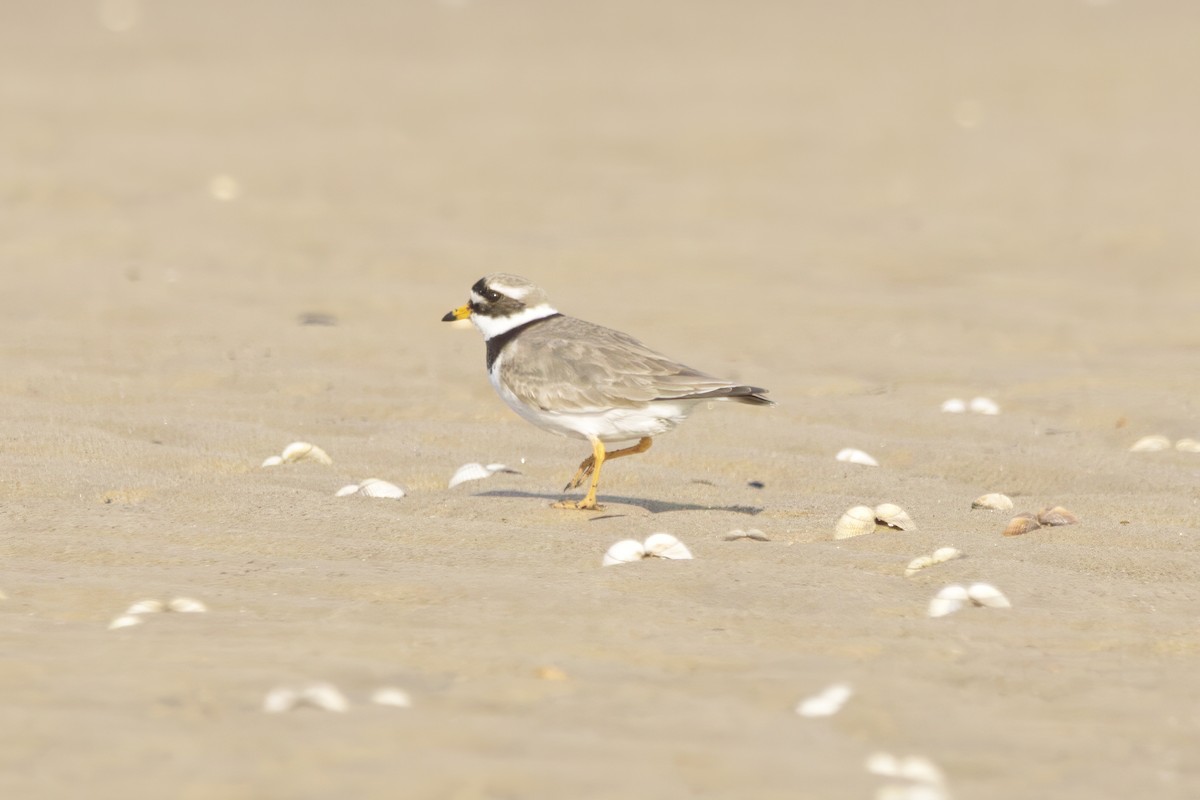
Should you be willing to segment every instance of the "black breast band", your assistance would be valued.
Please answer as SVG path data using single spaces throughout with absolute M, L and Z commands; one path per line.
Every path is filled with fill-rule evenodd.
M 504 347 L 519 333 L 537 324 L 563 315 L 555 313 L 550 315 L 532 320 L 492 337 L 486 341 L 486 358 L 487 368 L 489 372 Z

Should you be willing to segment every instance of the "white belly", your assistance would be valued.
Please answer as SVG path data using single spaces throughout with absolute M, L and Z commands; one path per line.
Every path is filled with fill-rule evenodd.
M 569 412 L 544 411 L 524 404 L 497 379 L 498 370 L 494 369 L 488 374 L 492 385 L 505 403 L 524 419 L 545 430 L 559 435 L 583 439 L 596 438 L 606 443 L 630 441 L 667 432 L 686 419 L 698 401 L 694 400 L 656 401 L 634 408 L 618 408 Z

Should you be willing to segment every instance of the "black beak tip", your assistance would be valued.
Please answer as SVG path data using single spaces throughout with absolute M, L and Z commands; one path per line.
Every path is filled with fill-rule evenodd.
M 451 311 L 446 314 L 442 317 L 441 321 L 446 322 L 450 322 L 455 321 L 456 317 L 455 316 L 455 312 Z

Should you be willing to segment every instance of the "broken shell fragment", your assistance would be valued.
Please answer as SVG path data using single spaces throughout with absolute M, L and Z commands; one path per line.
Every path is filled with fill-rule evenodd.
M 381 687 L 373 692 L 370 698 L 370 702 L 379 705 L 401 708 L 410 708 L 413 704 L 408 693 L 398 688 L 392 687 Z
M 162 601 L 154 599 L 145 599 L 132 603 L 124 614 L 131 615 L 153 613 L 159 613 L 164 611 L 166 607 Z
M 877 506 L 874 510 L 875 519 L 877 523 L 896 530 L 905 531 L 911 531 L 916 530 L 916 526 L 906 511 L 897 505 L 888 503 Z
M 867 506 L 856 506 L 850 508 L 842 515 L 835 528 L 835 539 L 845 539 L 873 532 L 876 525 L 875 511 Z
M 1179 439 L 1175 444 L 1175 448 L 1177 451 L 1190 453 L 1200 453 L 1200 440 L 1189 438 Z
M 797 706 L 795 710 L 798 715 L 809 718 L 827 717 L 836 714 L 853 694 L 852 687 L 846 683 L 835 683 L 818 694 L 801 701 Z
M 1149 435 L 1141 438 L 1134 443 L 1129 449 L 1130 452 L 1160 452 L 1170 449 L 1172 445 L 1170 439 L 1162 435 Z
M 267 457 L 260 466 L 264 468 L 282 465 L 284 461 L 282 457 L 277 455 Z
M 1011 510 L 1014 506 L 1013 501 L 1006 495 L 998 493 L 989 493 L 976 498 L 971 505 L 972 509 L 1002 510 Z
M 975 583 L 968 587 L 966 591 L 969 598 L 975 605 L 993 608 L 1010 608 L 1011 604 L 1007 597 L 994 586 L 984 583 Z
M 142 624 L 144 620 L 143 616 L 132 614 L 126 614 L 113 619 L 108 626 L 108 630 L 115 630 L 123 628 L 130 627 Z
M 263 701 L 262 710 L 267 713 L 280 713 L 293 710 L 301 705 L 308 705 L 323 710 L 340 713 L 348 711 L 349 703 L 340 690 L 328 683 L 312 683 L 300 689 L 284 686 L 277 687 L 269 691 Z
M 299 696 L 295 690 L 288 687 L 276 687 L 268 692 L 262 703 L 262 710 L 266 713 L 281 713 L 292 710 L 298 704 Z
M 611 546 L 605 554 L 602 563 L 606 566 L 639 561 L 645 557 L 646 552 L 641 542 L 634 540 L 622 540 Z
M 1037 521 L 1043 526 L 1060 526 L 1080 523 L 1078 517 L 1066 509 L 1060 506 L 1056 506 L 1051 508 L 1046 508 L 1039 511 L 1036 517 Z
M 835 457 L 836 461 L 857 464 L 868 466 L 879 466 L 878 462 L 871 456 L 864 451 L 852 448 L 845 448 L 838 452 Z
M 359 484 L 351 484 L 341 487 L 334 495 L 338 497 L 349 496 L 358 493 L 360 486 Z
M 473 462 L 459 467 L 449 481 L 448 488 L 453 488 L 463 483 L 487 478 L 499 472 L 518 474 L 516 470 L 508 469 L 506 465 L 497 463 L 485 465 Z
M 942 563 L 951 560 L 959 559 L 963 557 L 963 553 L 955 547 L 942 547 L 934 551 L 932 555 L 935 563 Z
M 177 597 L 167 602 L 167 607 L 170 611 L 182 613 L 202 613 L 208 610 L 204 603 L 193 598 L 185 597 Z
M 646 539 L 643 546 L 647 555 L 661 558 L 679 560 L 693 559 L 693 557 L 689 549 L 675 537 L 668 533 L 659 532 L 653 534 Z
M 756 529 L 751 529 L 744 531 L 740 529 L 735 529 L 724 535 L 723 539 L 726 541 L 735 541 L 743 539 L 747 539 L 757 541 L 770 541 L 768 537 L 761 531 Z
M 966 403 L 960 398 L 950 398 L 943 402 L 941 406 L 941 411 L 945 413 L 964 413 L 966 410 Z
M 928 617 L 937 618 L 945 616 L 960 610 L 968 599 L 969 595 L 966 588 L 957 584 L 952 584 L 941 589 L 930 602 L 928 609 Z
M 281 457 L 284 462 L 291 463 L 305 461 L 311 461 L 326 465 L 333 463 L 329 455 L 322 448 L 307 442 L 293 442 L 283 449 Z
M 1041 525 L 1032 513 L 1024 512 L 1012 518 L 1003 532 L 1003 536 L 1013 536 L 1022 535 L 1035 530 L 1039 529 Z
M 975 413 L 986 415 L 997 415 L 1000 411 L 998 404 L 990 398 L 984 397 L 974 397 L 969 404 L 969 410 Z

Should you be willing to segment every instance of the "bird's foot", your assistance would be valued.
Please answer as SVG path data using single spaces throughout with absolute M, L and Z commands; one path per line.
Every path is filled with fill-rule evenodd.
M 572 489 L 577 488 L 593 473 L 595 465 L 595 458 L 592 456 L 587 456 L 581 463 L 575 475 L 566 485 L 562 491 L 568 491 Z
M 596 502 L 594 498 L 588 498 L 586 497 L 578 501 L 564 500 L 551 504 L 551 508 L 562 509 L 576 510 L 597 511 L 602 511 L 604 507 Z

